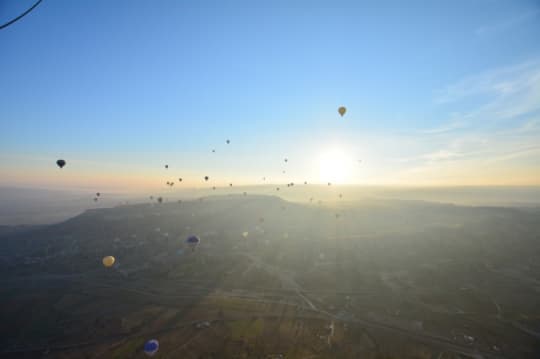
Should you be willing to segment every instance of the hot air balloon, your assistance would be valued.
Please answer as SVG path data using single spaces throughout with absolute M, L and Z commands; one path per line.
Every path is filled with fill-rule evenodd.
M 205 181 L 208 181 L 209 177 L 207 176 L 204 177 Z
M 163 202 L 163 198 L 162 197 L 158 197 L 157 200 L 160 204 L 161 203 Z
M 288 159 L 286 158 L 285 157 L 284 162 L 288 162 Z
M 232 187 L 232 183 L 230 183 L 229 186 Z
M 97 192 L 96 195 L 98 198 L 100 196 L 100 192 Z
M 167 170 L 169 168 L 168 164 L 166 164 L 165 167 Z
M 95 197 L 93 200 L 96 202 L 97 202 L 98 198 Z
M 65 166 L 66 162 L 65 160 L 61 159 L 60 159 L 56 161 L 56 165 L 57 164 L 59 168 L 63 168 Z
M 197 247 L 200 242 L 200 240 L 198 236 L 192 235 L 193 236 L 189 236 L 186 240 L 186 243 L 191 247 L 192 251 L 195 251 L 196 246 Z
M 182 178 L 179 178 L 179 182 L 182 182 Z
M 151 356 L 155 355 L 158 352 L 159 348 L 159 344 L 158 340 L 154 339 L 151 339 L 146 342 L 143 349 L 146 355 Z
M 246 231 L 242 233 L 242 236 L 245 238 L 247 238 L 249 233 Z
M 215 149 L 212 149 L 212 153 L 215 153 Z
M 228 138 L 226 141 L 227 144 L 230 144 L 230 140 Z
M 108 268 L 113 266 L 115 262 L 115 258 L 112 256 L 105 256 L 102 260 L 103 265 Z
M 347 110 L 346 107 L 342 106 L 338 108 L 338 110 L 339 114 L 343 117 Z

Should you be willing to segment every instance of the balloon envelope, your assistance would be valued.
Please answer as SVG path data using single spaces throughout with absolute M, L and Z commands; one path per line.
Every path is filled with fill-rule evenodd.
M 345 116 L 344 115 L 346 112 L 346 107 L 342 106 L 340 107 L 339 107 L 338 111 L 341 116 Z
M 144 351 L 148 356 L 152 356 L 156 354 L 159 349 L 159 342 L 155 339 L 150 339 L 152 340 L 148 340 L 144 345 Z
M 198 236 L 192 235 L 193 236 L 189 236 L 186 240 L 186 242 L 192 249 L 192 251 L 194 251 L 196 246 L 200 243 L 200 240 Z
M 112 256 L 107 256 L 102 259 L 102 261 L 103 265 L 108 268 L 109 267 L 113 266 L 115 262 L 115 258 Z
M 61 159 L 60 159 L 56 161 L 56 164 L 59 166 L 57 167 L 63 168 L 65 166 L 66 162 L 65 160 Z

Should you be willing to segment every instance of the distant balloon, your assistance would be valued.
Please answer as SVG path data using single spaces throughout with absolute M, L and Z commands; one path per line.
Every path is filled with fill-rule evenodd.
M 339 107 L 338 111 L 341 116 L 343 117 L 347 110 L 346 107 L 342 106 L 340 107 Z
M 212 149 L 212 153 L 215 153 L 215 149 Z
M 157 200 L 160 204 L 161 203 L 163 202 L 163 198 L 162 197 L 158 197 Z
M 281 189 L 278 187 L 275 189 L 278 191 Z
M 214 186 L 211 188 L 214 190 L 217 188 Z
M 169 168 L 168 164 L 166 164 L 165 167 L 167 170 Z
M 63 168 L 66 164 L 66 161 L 62 159 L 60 159 L 56 161 L 56 165 L 57 164 L 59 168 Z
M 209 177 L 207 176 L 204 177 L 205 181 L 208 181 Z
M 180 181 L 178 182 L 182 182 L 182 178 L 177 179 Z
M 97 202 L 98 198 L 95 197 L 93 200 L 96 202 Z
M 232 187 L 232 183 L 230 183 L 229 186 Z
M 230 140 L 228 138 L 226 141 L 227 144 L 230 144 Z
M 288 162 L 288 159 L 286 158 L 285 157 L 284 162 Z
M 102 261 L 103 265 L 108 268 L 112 266 L 115 262 L 115 258 L 112 256 L 107 256 L 102 259 Z
M 304 181 L 304 185 L 307 185 L 307 181 Z
M 242 235 L 245 239 L 246 237 L 247 239 L 249 232 L 246 231 L 242 233 Z
M 153 198 L 153 196 L 148 197 L 152 200 Z
M 152 340 L 148 340 L 144 345 L 144 349 L 143 349 L 146 355 L 151 356 L 155 355 L 158 352 L 159 348 L 159 342 L 155 339 L 150 339 Z
M 100 196 L 100 192 L 97 192 L 96 195 L 97 196 L 99 197 Z
M 186 239 L 186 243 L 191 247 L 192 251 L 194 251 L 196 247 L 197 247 L 200 242 L 200 238 L 194 235 L 190 236 Z
M 340 198 L 342 198 L 342 194 L 340 192 L 339 197 Z
M 331 184 L 332 183 L 328 182 L 328 186 L 331 186 Z

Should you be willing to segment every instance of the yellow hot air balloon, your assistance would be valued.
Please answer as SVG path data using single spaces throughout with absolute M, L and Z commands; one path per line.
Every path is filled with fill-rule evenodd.
M 347 110 L 346 107 L 342 106 L 338 108 L 338 110 L 339 114 L 343 117 Z
M 102 260 L 103 265 L 108 268 L 108 267 L 112 267 L 115 262 L 115 258 L 112 256 L 105 256 Z

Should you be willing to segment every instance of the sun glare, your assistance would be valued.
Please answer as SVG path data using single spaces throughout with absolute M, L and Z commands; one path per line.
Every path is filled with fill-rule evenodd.
M 321 154 L 319 162 L 319 177 L 320 181 L 325 183 L 327 182 L 339 184 L 349 182 L 352 170 L 352 161 L 349 157 L 346 152 L 338 148 L 333 148 L 326 151 Z

